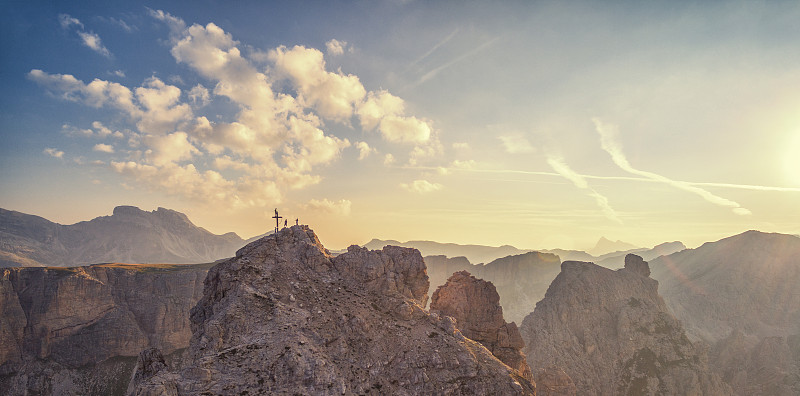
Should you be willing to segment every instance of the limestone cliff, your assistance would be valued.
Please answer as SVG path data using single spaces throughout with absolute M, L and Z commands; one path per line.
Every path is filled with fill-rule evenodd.
M 37 394 L 90 393 L 90 388 L 100 393 L 112 386 L 109 371 L 121 371 L 126 380 L 138 353 L 146 347 L 158 347 L 168 354 L 187 347 L 191 336 L 188 312 L 201 296 L 203 280 L 210 265 L 140 265 L 107 264 L 85 267 L 59 268 L 14 268 L 0 269 L 0 359 L 0 394 L 22 394 L 33 391 Z
M 304 226 L 294 226 L 252 243 L 238 251 L 236 257 L 212 267 L 206 279 L 203 296 L 191 313 L 192 333 L 187 364 L 181 369 L 135 374 L 130 389 L 133 395 L 175 391 L 179 394 L 298 394 L 343 395 L 372 393 L 406 395 L 419 394 L 534 394 L 533 385 L 497 359 L 478 343 L 462 336 L 450 318 L 428 313 L 422 308 L 428 288 L 423 259 L 414 249 L 386 248 L 377 253 L 355 247 L 333 259 L 312 231 Z M 155 354 L 142 357 L 140 367 L 160 367 L 148 362 Z
M 494 355 L 504 363 L 518 371 L 524 377 L 532 381 L 531 371 L 521 350 L 525 345 L 515 324 L 506 322 L 503 317 L 503 310 L 499 303 L 499 296 L 493 284 L 489 282 L 476 278 L 465 271 L 460 271 L 452 275 L 448 281 L 434 292 L 431 302 L 431 312 L 452 317 L 456 320 L 456 326 L 464 336 L 482 344 Z
M 649 267 L 639 256 L 627 255 L 624 268 L 614 271 L 586 262 L 563 262 L 561 271 L 549 288 L 544 299 L 537 304 L 534 312 L 525 318 L 520 329 L 526 344 L 525 353 L 533 370 L 553 365 L 563 368 L 572 379 L 580 395 L 606 395 L 677 394 L 718 395 L 730 394 L 731 390 L 709 371 L 705 350 L 694 345 L 686 336 L 681 325 L 670 313 L 657 291 L 659 283 L 648 277 Z

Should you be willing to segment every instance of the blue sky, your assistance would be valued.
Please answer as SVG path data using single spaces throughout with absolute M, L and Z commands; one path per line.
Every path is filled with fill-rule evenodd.
M 378 237 L 545 248 L 588 248 L 600 235 L 645 246 L 676 239 L 694 245 L 750 229 L 798 234 L 800 207 L 800 46 L 800 5 L 790 2 L 442 2 L 387 1 L 359 2 L 202 2 L 114 3 L 6 2 L 0 33 L 3 95 L 0 110 L 0 206 L 68 223 L 108 214 L 115 205 L 130 204 L 151 210 L 161 206 L 185 212 L 198 224 L 216 233 L 234 231 L 245 237 L 266 231 L 275 206 L 315 228 L 325 243 L 336 248 Z

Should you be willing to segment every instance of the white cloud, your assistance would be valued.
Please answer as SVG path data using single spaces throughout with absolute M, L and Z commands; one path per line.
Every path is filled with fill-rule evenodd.
M 83 23 L 67 14 L 59 14 L 59 20 L 60 24 L 63 29 L 70 29 L 72 26 L 76 27 L 75 31 L 82 41 L 84 45 L 96 52 L 106 57 L 110 57 L 111 54 L 107 48 L 103 46 L 101 38 L 95 33 L 85 31 Z
M 108 49 L 103 45 L 100 37 L 96 33 L 88 32 L 78 32 L 79 37 L 80 37 L 85 45 L 96 52 L 106 57 L 110 57 L 111 55 Z
M 150 149 L 147 155 L 149 162 L 157 166 L 164 166 L 169 164 L 191 159 L 193 155 L 201 153 L 189 142 L 187 133 L 178 131 L 164 136 L 155 136 L 151 135 L 144 138 L 145 143 Z
M 399 186 L 411 192 L 422 194 L 430 193 L 436 191 L 440 190 L 444 187 L 440 184 L 436 183 L 432 183 L 426 180 L 416 180 L 408 184 L 404 183 Z
M 498 136 L 498 139 L 500 139 L 506 152 L 512 154 L 516 154 L 533 153 L 537 151 L 531 144 L 524 136 L 517 134 Z
M 59 20 L 60 24 L 63 29 L 66 29 L 73 25 L 79 26 L 81 28 L 85 27 L 84 26 L 78 19 L 74 18 L 67 14 L 60 14 L 59 16 Z
M 455 142 L 457 143 L 453 143 L 452 146 L 454 149 L 463 150 L 467 150 L 471 149 L 471 146 L 466 142 Z
M 372 153 L 377 151 L 376 149 L 372 148 L 365 142 L 358 142 L 355 146 L 359 151 L 359 160 L 362 160 L 366 158 Z
M 64 152 L 54 148 L 44 148 L 43 153 L 52 157 L 57 158 L 63 158 Z
M 210 94 L 207 88 L 199 84 L 190 90 L 188 95 L 191 101 L 196 105 L 203 106 L 207 105 L 210 101 Z
M 312 199 L 307 204 L 303 205 L 303 209 L 308 211 L 346 216 L 350 214 L 352 205 L 351 201 L 344 199 L 337 201 L 331 201 L 327 199 L 318 200 L 316 199 Z
M 593 198 L 605 216 L 609 219 L 618 223 L 622 224 L 622 222 L 617 214 L 610 205 L 607 198 L 590 187 L 584 177 L 573 170 L 568 166 L 560 156 L 552 155 L 547 155 L 547 162 L 556 172 L 570 181 L 578 188 L 586 191 L 589 196 Z
M 125 72 L 121 70 L 117 70 L 110 73 L 114 75 L 122 78 L 126 77 Z
M 27 77 L 61 99 L 118 112 L 114 122 L 135 125 L 121 133 L 97 120 L 90 130 L 66 126 L 67 134 L 101 138 L 111 136 L 127 138 L 127 145 L 96 144 L 93 149 L 98 152 L 116 154 L 116 161 L 102 160 L 106 166 L 148 188 L 212 204 L 223 203 L 230 207 L 271 206 L 280 202 L 285 191 L 307 187 L 321 181 L 316 168 L 335 162 L 352 142 L 326 130 L 326 122 L 333 121 L 350 126 L 353 117 L 359 119 L 362 129 L 379 131 L 386 141 L 416 145 L 412 157 L 429 156 L 440 149 L 429 123 L 405 113 L 403 100 L 384 91 L 367 92 L 357 76 L 327 69 L 323 53 L 317 49 L 297 46 L 290 49 L 282 46 L 270 51 L 246 50 L 266 64 L 256 63 L 242 56 L 240 43 L 214 23 L 188 26 L 183 20 L 160 10 L 149 10 L 151 17 L 169 26 L 170 51 L 175 60 L 205 80 L 186 91 L 154 76 L 135 87 L 98 79 L 84 82 L 68 74 L 51 74 L 34 68 Z M 361 159 L 378 151 L 363 141 L 355 143 Z M 68 29 L 84 28 L 68 16 L 61 19 Z M 340 201 L 332 203 L 342 211 L 350 204 Z M 212 103 L 223 98 L 224 112 Z M 88 43 L 98 48 L 102 45 L 99 38 Z M 343 42 L 332 42 L 345 51 L 348 46 Z M 236 107 L 235 115 L 226 113 L 231 104 Z M 383 158 L 391 163 L 394 157 L 390 155 Z M 320 207 L 327 206 L 324 200 L 316 203 Z M 92 158 L 81 162 L 88 165 Z
M 344 54 L 344 51 L 347 46 L 347 41 L 341 41 L 334 39 L 332 39 L 326 43 L 326 48 L 328 55 L 335 56 Z
M 637 175 L 672 186 L 679 189 L 693 193 L 701 197 L 707 201 L 716 205 L 731 208 L 734 213 L 738 215 L 750 215 L 751 212 L 736 202 L 713 194 L 708 191 L 695 186 L 686 182 L 673 180 L 658 174 L 639 170 L 632 167 L 623 152 L 621 143 L 619 142 L 617 126 L 604 123 L 596 117 L 592 120 L 601 139 L 601 147 L 611 156 L 614 163 L 622 169 L 630 173 Z
M 393 115 L 382 118 L 379 128 L 382 134 L 388 141 L 398 143 L 415 143 L 420 144 L 428 142 L 431 136 L 431 130 L 430 126 L 427 122 L 420 120 L 415 117 L 401 117 Z
M 387 153 L 384 157 L 384 165 L 387 166 L 394 164 L 395 160 L 395 158 L 391 153 Z
M 451 167 L 459 169 L 471 169 L 475 168 L 476 165 L 476 161 L 472 160 L 455 160 L 451 163 Z
M 106 144 L 104 144 L 100 143 L 102 144 L 97 144 L 93 146 L 93 151 L 107 153 L 113 153 L 115 152 L 113 146 Z
M 298 93 L 298 100 L 306 106 L 315 108 L 323 118 L 345 123 L 353 114 L 355 105 L 361 102 L 362 98 L 366 95 L 366 91 L 357 76 L 344 74 L 340 71 L 336 73 L 326 71 L 322 52 L 316 49 L 296 46 L 291 49 L 282 46 L 270 52 L 270 58 L 275 64 L 275 69 L 278 74 L 288 77 L 293 83 Z

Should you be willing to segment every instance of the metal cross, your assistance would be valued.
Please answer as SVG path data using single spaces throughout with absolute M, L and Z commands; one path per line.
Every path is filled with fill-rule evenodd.
M 275 218 L 276 219 L 276 223 L 275 232 L 277 233 L 279 229 L 279 219 L 284 218 L 281 216 L 279 216 L 277 208 L 275 210 L 275 215 L 271 218 Z

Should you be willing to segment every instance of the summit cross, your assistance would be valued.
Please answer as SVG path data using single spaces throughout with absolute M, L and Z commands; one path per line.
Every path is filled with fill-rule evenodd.
M 280 216 L 279 216 L 277 208 L 275 210 L 275 215 L 271 218 L 275 218 L 276 220 L 275 234 L 276 233 L 277 233 L 279 229 L 279 220 L 284 217 Z

